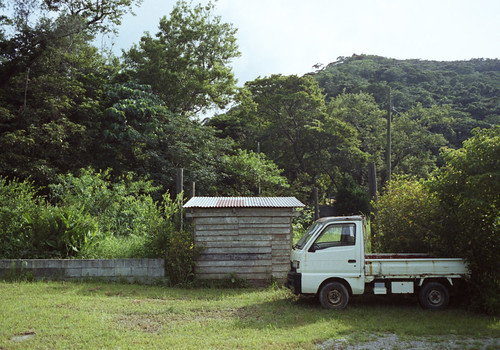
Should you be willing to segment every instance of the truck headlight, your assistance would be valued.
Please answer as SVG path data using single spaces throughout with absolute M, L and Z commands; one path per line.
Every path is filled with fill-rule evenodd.
M 298 269 L 300 266 L 300 262 L 296 260 L 293 260 L 292 263 L 292 267 L 296 269 Z

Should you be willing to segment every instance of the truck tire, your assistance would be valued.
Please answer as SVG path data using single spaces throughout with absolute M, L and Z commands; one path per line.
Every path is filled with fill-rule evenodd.
M 449 292 L 447 288 L 442 284 L 438 282 L 427 282 L 419 291 L 419 302 L 422 307 L 426 309 L 437 311 L 445 309 L 449 303 Z
M 319 300 L 322 306 L 327 309 L 342 309 L 346 307 L 348 303 L 349 299 L 349 294 L 346 288 L 342 283 L 338 282 L 329 282 L 322 287 L 319 293 Z

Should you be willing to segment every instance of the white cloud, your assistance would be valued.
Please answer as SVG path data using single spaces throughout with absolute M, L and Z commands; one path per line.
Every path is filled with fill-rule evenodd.
M 496 0 L 313 0 L 306 1 L 286 0 L 219 0 L 216 4 L 216 14 L 221 16 L 223 21 L 231 23 L 238 29 L 238 42 L 243 56 L 234 61 L 234 70 L 241 84 L 258 76 L 268 76 L 276 73 L 301 75 L 312 70 L 312 65 L 319 63 L 328 64 L 338 57 L 364 53 L 402 59 L 414 58 L 440 60 L 458 60 L 482 57 L 487 58 L 500 58 L 500 22 L 497 17 L 500 12 L 500 1 Z M 143 5 L 136 11 L 137 17 L 127 16 L 124 20 L 115 46 L 119 49 L 127 49 L 134 43 L 138 42 L 144 31 L 156 32 L 160 17 L 169 13 L 175 4 L 175 0 L 144 0 Z

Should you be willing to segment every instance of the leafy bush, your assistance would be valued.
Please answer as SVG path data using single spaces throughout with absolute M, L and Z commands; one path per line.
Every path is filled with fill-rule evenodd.
M 182 194 L 178 195 L 174 202 L 167 193 L 163 196 L 162 215 L 156 230 L 150 232 L 146 246 L 147 254 L 151 257 L 161 257 L 165 259 L 165 270 L 170 283 L 174 285 L 187 283 L 194 275 L 194 267 L 201 248 L 199 247 L 194 247 L 194 243 L 192 233 L 187 230 L 181 229 L 182 199 Z
M 377 236 L 373 242 L 377 250 L 390 250 L 394 252 L 426 252 L 431 249 L 441 256 L 462 257 L 467 262 L 472 274 L 469 292 L 472 307 L 497 315 L 500 311 L 500 270 L 498 260 L 498 248 L 500 244 L 500 195 L 500 126 L 489 129 L 473 131 L 474 136 L 463 143 L 463 148 L 456 150 L 446 149 L 441 152 L 446 165 L 436 171 L 425 182 L 397 176 L 385 189 L 385 193 L 380 197 L 374 207 L 377 213 L 375 225 Z
M 81 250 L 95 239 L 98 233 L 98 225 L 96 220 L 87 213 L 84 213 L 83 208 L 79 209 L 72 207 L 56 207 L 46 204 L 40 204 L 35 212 L 31 216 L 25 215 L 26 222 L 29 228 L 28 231 L 30 238 L 29 252 L 28 257 L 33 258 L 63 258 L 80 256 Z
M 292 239 L 294 244 L 303 236 L 309 227 L 313 224 L 314 220 L 314 208 L 302 207 L 304 208 L 297 208 L 298 216 L 294 217 L 292 221 L 293 235 Z
M 30 238 L 29 224 L 26 218 L 31 216 L 37 212 L 39 203 L 33 184 L 27 181 L 20 182 L 10 181 L 0 177 L 0 258 L 20 258 L 29 256 L 31 236 Z
M 438 228 L 436 237 L 438 246 L 443 254 L 451 254 L 460 256 L 466 259 L 472 272 L 472 298 L 478 307 L 491 313 L 500 313 L 500 271 L 498 259 L 498 249 L 500 242 L 500 127 L 496 126 L 490 129 L 481 130 L 477 129 L 472 132 L 474 136 L 464 142 L 462 148 L 457 150 L 443 150 L 443 157 L 446 163 L 444 167 L 438 170 L 428 182 L 429 189 L 435 193 L 439 201 L 439 212 L 444 223 Z
M 403 176 L 395 176 L 385 187 L 383 193 L 374 204 L 376 215 L 374 222 L 375 237 L 372 238 L 372 250 L 380 252 L 393 252 L 402 253 L 407 252 L 426 253 L 431 251 L 433 233 L 436 229 L 437 219 L 436 215 L 437 201 L 433 195 L 424 187 L 424 182 Z
M 158 208 L 149 194 L 155 190 L 150 181 L 135 178 L 131 173 L 112 181 L 111 170 L 96 172 L 91 169 L 82 169 L 78 177 L 72 174 L 60 175 L 58 183 L 49 186 L 51 200 L 59 205 L 73 207 L 82 208 L 99 222 L 99 228 L 106 235 L 119 235 L 126 236 L 133 234 L 140 236 L 144 235 L 154 223 L 159 214 Z
M 225 177 L 224 183 L 219 186 L 218 191 L 227 195 L 240 196 L 257 195 L 260 187 L 261 194 L 269 196 L 278 195 L 290 187 L 286 178 L 281 175 L 283 171 L 272 160 L 268 159 L 264 153 L 258 154 L 251 151 L 238 149 L 234 155 L 225 155 L 222 159 L 223 172 Z
M 50 258 L 57 257 L 64 258 L 78 255 L 82 247 L 90 242 L 96 235 L 98 231 L 97 222 L 88 214 L 83 212 L 83 208 L 77 209 L 73 207 L 59 207 L 50 205 L 41 197 L 37 196 L 36 190 L 32 184 L 26 181 L 22 182 L 10 181 L 0 178 L 0 258 Z
M 148 193 L 154 190 L 150 182 L 141 179 L 135 180 L 131 174 L 112 182 L 109 170 L 97 173 L 89 169 L 83 170 L 79 176 L 69 174 L 59 177 L 59 184 L 49 185 L 52 204 L 47 202 L 43 197 L 37 196 L 36 189 L 31 183 L 10 181 L 0 178 L 0 258 L 66 258 L 70 257 L 89 258 L 164 258 L 167 276 L 172 284 L 184 284 L 193 276 L 194 267 L 199 249 L 194 248 L 192 234 L 181 228 L 182 194 L 173 201 L 168 194 L 164 195 L 161 205 L 155 202 Z
M 114 259 L 137 258 L 142 258 L 147 255 L 145 251 L 145 246 L 147 238 L 146 236 L 137 236 L 133 234 L 127 236 L 122 236 L 104 235 L 96 239 L 90 244 L 84 246 L 79 257 L 86 259 Z

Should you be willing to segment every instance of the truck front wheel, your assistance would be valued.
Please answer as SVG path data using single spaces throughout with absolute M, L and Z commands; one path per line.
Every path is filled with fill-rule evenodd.
M 426 309 L 435 310 L 443 310 L 448 306 L 449 302 L 449 293 L 447 288 L 442 284 L 438 282 L 429 282 L 422 287 L 419 292 L 419 301 L 421 306 Z
M 349 294 L 346 288 L 342 283 L 338 282 L 329 282 L 322 287 L 319 293 L 319 300 L 322 306 L 327 309 L 341 309 L 345 308 L 348 303 L 349 299 Z

